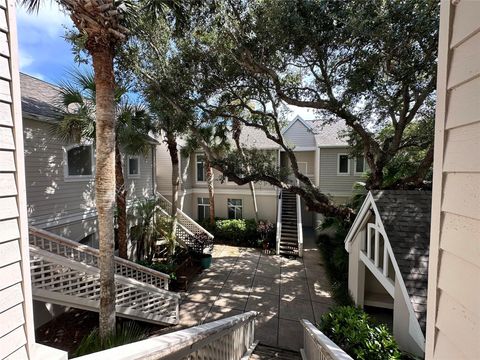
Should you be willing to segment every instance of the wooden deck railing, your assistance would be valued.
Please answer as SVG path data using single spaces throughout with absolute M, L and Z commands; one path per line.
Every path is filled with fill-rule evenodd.
M 304 346 L 301 350 L 301 355 L 303 360 L 354 360 L 332 341 L 310 322 L 303 319 L 301 322 L 304 332 Z
M 254 332 L 256 312 L 252 311 L 246 313 L 208 323 L 168 334 L 129 344 L 77 358 L 79 360 L 90 360 L 105 359 L 128 360 L 152 359 L 173 360 L 187 359 L 192 360 L 239 360 L 247 357 L 249 352 L 254 346 Z
M 79 243 L 40 229 L 29 227 L 29 236 L 30 244 L 54 254 L 55 254 L 98 268 L 99 250 Z M 116 274 L 120 275 L 140 281 L 144 283 L 152 285 L 162 289 L 168 290 L 170 276 L 119 257 L 115 257 Z
M 36 300 L 98 312 L 100 300 L 100 271 L 98 267 L 81 262 L 76 259 L 46 251 L 30 244 L 30 263 L 33 298 Z M 115 284 L 116 292 L 115 297 L 117 314 L 127 318 L 155 323 L 168 324 L 177 324 L 179 320 L 179 305 L 180 295 L 121 275 L 115 275 Z

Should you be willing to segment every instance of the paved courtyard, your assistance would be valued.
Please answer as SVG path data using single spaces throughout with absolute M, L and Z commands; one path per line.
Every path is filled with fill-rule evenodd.
M 257 324 L 255 338 L 264 344 L 297 351 L 302 347 L 303 333 L 299 320 L 307 319 L 314 323 L 318 321 L 320 317 L 334 303 L 330 295 L 328 282 L 318 249 L 315 244 L 313 231 L 304 230 L 305 247 L 303 259 L 289 259 L 277 256 L 266 255 L 257 250 L 218 245 L 214 247 L 212 267 L 202 273 L 200 277 L 191 285 L 180 306 L 180 326 L 192 326 L 253 310 L 262 313 Z

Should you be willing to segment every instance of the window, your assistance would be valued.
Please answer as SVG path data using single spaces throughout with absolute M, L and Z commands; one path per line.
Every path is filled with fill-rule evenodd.
M 228 199 L 228 218 L 231 219 L 242 219 L 242 200 L 240 199 Z
M 339 175 L 348 175 L 350 172 L 350 163 L 349 158 L 347 154 L 338 154 L 338 158 L 337 173 Z
M 139 177 L 140 175 L 140 166 L 139 157 L 129 157 L 128 160 L 128 175 L 130 178 Z
M 205 182 L 206 180 L 206 176 L 205 159 L 205 155 L 200 154 L 196 154 L 196 176 L 197 182 Z
M 209 213 L 210 209 L 209 198 L 199 198 L 197 199 L 198 205 L 198 220 L 201 221 L 209 218 Z
M 81 145 L 79 146 L 75 146 L 65 150 L 66 157 L 65 166 L 65 177 L 70 178 L 91 178 L 93 173 L 93 153 L 91 145 Z
M 366 164 L 365 157 L 363 156 L 357 156 L 355 159 L 355 174 L 361 174 L 365 172 L 366 168 Z

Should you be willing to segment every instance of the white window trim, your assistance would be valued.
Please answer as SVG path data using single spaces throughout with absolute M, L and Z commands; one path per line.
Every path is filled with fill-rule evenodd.
M 228 198 L 227 201 L 227 218 L 229 214 L 229 210 L 231 206 L 232 207 L 235 209 L 240 208 L 241 210 L 241 217 L 237 219 L 243 219 L 243 199 Z M 241 203 L 241 205 L 229 205 L 229 204 L 231 200 L 239 200 Z M 236 211 L 234 211 L 234 214 L 236 214 Z M 236 216 L 234 219 L 237 220 Z
M 195 183 L 198 184 L 205 184 L 207 183 L 206 178 L 207 174 L 206 173 L 206 169 L 205 172 L 205 180 L 203 181 L 199 181 L 198 178 L 198 158 L 199 156 L 203 156 L 205 159 L 205 155 L 200 153 L 196 153 L 198 154 L 195 154 Z M 204 168 L 205 166 L 205 161 L 204 163 Z
M 366 170 L 366 160 L 364 155 L 363 157 L 363 171 L 361 172 L 357 172 L 357 157 L 358 159 L 357 155 L 354 160 L 354 174 L 357 175 L 361 175 L 365 174 Z
M 200 207 L 204 208 L 208 208 L 208 212 L 204 215 L 206 215 L 203 220 L 208 219 L 210 205 L 209 200 L 208 198 L 203 198 L 205 197 L 198 198 L 197 196 L 197 219 L 199 219 L 199 209 Z M 206 204 L 204 203 L 199 203 L 199 199 L 207 199 L 208 202 Z
M 87 142 L 85 143 L 77 143 L 62 147 L 63 151 L 63 160 L 64 182 L 72 182 L 89 181 L 95 178 L 95 150 L 92 143 Z M 90 146 L 91 150 L 92 174 L 90 175 L 68 175 L 68 151 L 72 149 L 81 146 Z
M 127 177 L 131 179 L 136 179 L 141 177 L 140 161 L 140 157 L 138 156 L 130 156 L 130 154 L 127 158 Z M 130 159 L 137 159 L 138 163 L 138 174 L 130 174 Z
M 337 169 L 337 175 L 340 176 L 350 176 L 351 169 L 350 166 L 350 159 L 348 156 L 350 156 L 346 153 L 341 153 L 337 154 L 337 165 L 336 163 Z M 340 157 L 343 156 L 347 156 L 348 159 L 347 165 L 348 163 L 348 169 L 346 173 L 344 173 L 340 172 Z

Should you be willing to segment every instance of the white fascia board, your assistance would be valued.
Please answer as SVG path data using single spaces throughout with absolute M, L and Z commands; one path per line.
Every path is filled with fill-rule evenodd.
M 368 192 L 368 193 L 352 225 L 349 230 L 345 239 L 345 248 L 347 252 L 350 252 L 351 247 L 351 243 L 355 236 L 360 226 L 363 222 L 365 216 L 368 212 L 372 203 L 374 203 L 372 192 Z

